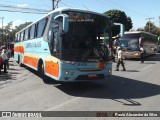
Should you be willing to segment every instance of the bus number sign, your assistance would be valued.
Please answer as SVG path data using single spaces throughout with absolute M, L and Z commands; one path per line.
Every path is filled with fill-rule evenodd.
M 83 62 L 79 62 L 75 65 L 80 66 L 84 66 L 82 67 L 87 66 L 87 63 Z

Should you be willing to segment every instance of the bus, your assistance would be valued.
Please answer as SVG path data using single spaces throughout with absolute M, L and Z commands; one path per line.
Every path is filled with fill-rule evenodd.
M 123 50 L 124 51 L 123 53 L 123 57 L 127 59 L 134 58 L 135 58 L 139 59 L 140 57 L 140 47 L 142 46 L 144 49 L 144 56 L 147 56 L 156 54 L 157 47 L 158 43 L 158 36 L 147 32 L 141 31 L 131 31 L 129 32 L 125 32 L 123 36 L 120 39 L 120 46 Z
M 47 80 L 46 76 L 58 81 L 76 81 L 99 80 L 103 80 L 110 76 L 112 72 L 112 63 L 109 54 L 109 50 L 112 46 L 112 41 L 111 37 L 112 37 L 111 27 L 114 25 L 106 15 L 90 11 L 77 9 L 63 8 L 58 8 L 35 22 L 29 25 L 20 31 L 16 33 L 15 38 L 16 38 L 14 48 L 14 59 L 21 65 L 25 65 L 37 71 L 45 82 Z M 100 36 L 103 36 L 109 39 L 105 39 L 105 43 L 110 45 L 108 49 L 103 43 L 101 45 Z

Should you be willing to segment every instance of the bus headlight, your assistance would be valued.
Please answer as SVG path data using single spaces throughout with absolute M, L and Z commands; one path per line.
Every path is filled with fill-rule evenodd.
M 68 75 L 69 73 L 69 71 L 66 71 L 65 74 Z
M 65 73 L 66 75 L 71 74 L 69 75 L 74 75 L 74 71 L 70 72 L 69 71 L 65 71 Z

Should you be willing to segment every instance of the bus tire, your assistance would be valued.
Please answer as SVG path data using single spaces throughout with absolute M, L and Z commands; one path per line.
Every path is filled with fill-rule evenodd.
M 38 70 L 39 76 L 41 77 L 44 83 L 48 83 L 48 81 L 47 77 L 44 72 L 44 65 L 42 61 L 41 60 L 39 64 L 38 67 L 39 65 Z
M 23 65 L 20 59 L 20 55 L 18 55 L 18 63 L 20 67 L 23 67 Z

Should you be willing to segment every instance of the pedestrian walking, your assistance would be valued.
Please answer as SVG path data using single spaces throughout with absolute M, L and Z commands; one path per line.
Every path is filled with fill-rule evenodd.
M 116 71 L 120 71 L 119 70 L 120 63 L 122 65 L 123 69 L 123 71 L 126 71 L 123 60 L 123 53 L 120 47 L 117 48 L 118 52 L 118 59 L 116 69 Z
M 2 65 L 2 61 L 3 61 L 0 53 L 0 75 L 1 73 Z
M 4 68 L 4 73 L 7 73 L 6 66 L 7 68 L 8 58 L 6 53 L 6 49 L 3 49 L 1 54 Z
M 8 52 L 8 56 L 9 58 L 12 57 L 12 51 L 9 47 Z
M 142 65 L 144 62 L 144 49 L 142 45 L 140 48 L 140 58 Z
M 112 55 L 111 53 L 112 59 L 113 60 L 111 61 L 116 62 L 115 60 L 116 54 L 114 47 L 112 47 L 112 52 L 111 50 Z

